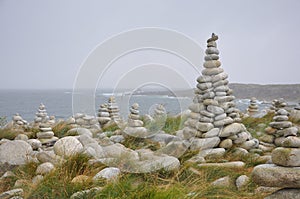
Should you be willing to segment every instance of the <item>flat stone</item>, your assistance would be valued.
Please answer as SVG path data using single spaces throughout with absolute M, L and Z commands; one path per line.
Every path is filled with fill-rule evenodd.
M 300 189 L 289 189 L 285 188 L 287 189 L 282 189 L 277 191 L 266 197 L 264 198 L 267 199 L 300 199 Z
M 212 129 L 206 133 L 203 134 L 202 137 L 205 138 L 215 137 L 219 135 L 220 129 L 218 128 L 214 128 Z
M 211 82 L 211 77 L 209 76 L 200 76 L 197 78 L 197 82 L 200 83 L 204 83 Z
M 203 75 L 212 76 L 213 75 L 217 75 L 225 71 L 221 68 L 205 68 L 207 69 L 203 69 L 202 72 Z
M 275 148 L 272 152 L 272 162 L 277 165 L 283 166 L 294 167 L 299 167 L 300 165 L 300 149 L 298 148 L 289 148 L 277 147 L 279 148 Z
M 222 73 L 216 75 L 212 77 L 211 81 L 214 83 L 220 81 L 220 80 L 224 80 L 228 78 L 228 75 L 226 73 L 222 72 Z
M 18 189 L 14 189 L 1 193 L 0 196 L 1 199 L 8 199 L 21 196 L 22 197 L 24 193 L 23 189 L 19 188 Z
M 219 136 L 222 137 L 228 137 L 234 135 L 235 135 L 241 132 L 246 131 L 246 129 L 244 125 L 239 123 L 233 123 L 227 126 L 222 129 Z
M 40 139 L 48 139 L 53 137 L 54 136 L 54 132 L 50 131 L 46 132 L 41 132 L 37 133 L 37 137 Z
M 219 50 L 215 47 L 208 47 L 205 52 L 207 54 L 214 54 L 218 55 L 219 54 Z
M 198 88 L 203 91 L 208 89 L 211 88 L 212 88 L 212 83 L 211 82 L 207 82 L 205 83 L 199 83 L 197 84 L 197 88 Z
M 211 149 L 208 149 L 202 150 L 196 155 L 199 156 L 200 156 L 204 158 L 219 158 L 223 157 L 225 153 L 225 149 L 223 148 L 215 148 Z
M 245 163 L 240 161 L 236 161 L 234 162 L 218 163 L 205 163 L 197 165 L 201 168 L 206 167 L 214 167 L 229 168 L 243 168 L 245 167 Z
M 276 115 L 278 116 L 274 116 L 273 119 L 273 120 L 277 122 L 284 121 L 288 121 L 289 117 L 288 119 L 288 116 L 284 115 Z
M 199 112 L 205 109 L 204 105 L 199 103 L 195 103 L 195 104 L 190 105 L 189 108 L 192 112 L 199 113 L 201 113 Z
M 275 136 L 266 134 L 262 136 L 259 138 L 260 141 L 268 143 L 273 143 L 275 139 Z
M 219 120 L 214 122 L 214 126 L 217 127 L 222 127 L 233 123 L 234 121 L 232 118 L 228 117 L 224 118 L 226 119 Z
M 92 132 L 88 129 L 87 128 L 83 128 L 80 127 L 78 128 L 69 129 L 71 130 L 67 131 L 67 135 L 88 135 L 89 137 L 93 137 L 93 136 Z
M 271 122 L 269 125 L 273 128 L 280 129 L 292 127 L 292 123 L 288 121 L 283 121 L 285 122 Z
M 284 147 L 299 148 L 300 148 L 300 138 L 295 136 L 287 136 L 289 137 L 284 138 L 282 142 L 282 146 Z
M 218 60 L 219 58 L 220 57 L 216 54 L 208 54 L 210 55 L 206 55 L 204 58 L 205 61 L 214 60 Z
M 276 135 L 287 137 L 288 136 L 297 136 L 298 132 L 299 131 L 297 127 L 289 127 L 291 128 L 286 128 L 281 130 L 277 130 L 276 133 Z
M 219 80 L 221 81 L 214 82 L 213 85 L 214 88 L 221 86 L 225 86 L 228 85 L 229 81 L 227 80 Z
M 220 67 L 221 66 L 221 62 L 217 60 L 211 60 L 209 61 L 205 61 L 203 65 L 205 68 L 213 68 Z
M 217 115 L 215 118 L 215 121 L 223 120 L 227 117 L 226 113 L 222 113 L 224 114 Z
M 290 188 L 300 188 L 300 167 L 287 167 L 277 166 L 273 164 L 265 164 L 261 165 L 255 166 L 252 172 L 252 180 L 257 184 L 263 186 L 273 187 Z
M 248 150 L 255 148 L 257 148 L 259 145 L 259 141 L 257 139 L 253 139 L 248 141 L 247 141 L 241 144 L 240 147 L 245 149 Z
M 206 110 L 202 110 L 201 112 L 200 110 L 200 114 L 209 118 L 214 118 L 215 116 L 215 114 L 207 111 Z
M 212 105 L 208 105 L 210 106 L 207 106 L 207 110 L 212 113 L 216 115 L 219 115 L 224 113 L 224 109 L 220 108 L 222 107 Z
M 213 123 L 214 119 L 212 118 L 207 117 L 202 115 L 198 120 L 201 122 L 208 123 Z
M 289 115 L 288 111 L 284 109 L 279 109 L 276 113 L 276 115 Z
M 196 126 L 197 129 L 202 132 L 206 132 L 214 128 L 213 124 L 209 123 L 198 122 Z
M 148 130 L 144 127 L 126 127 L 124 130 L 124 132 L 128 135 L 132 136 L 133 137 L 146 138 L 152 135 L 150 131 L 149 133 Z
M 210 149 L 216 147 L 220 142 L 220 138 L 218 137 L 214 137 L 210 138 L 201 138 L 203 139 L 196 138 L 192 140 L 190 148 L 193 151 L 202 150 L 206 149 Z
M 210 105 L 218 106 L 218 101 L 211 99 L 205 99 L 203 102 L 203 104 L 207 106 Z

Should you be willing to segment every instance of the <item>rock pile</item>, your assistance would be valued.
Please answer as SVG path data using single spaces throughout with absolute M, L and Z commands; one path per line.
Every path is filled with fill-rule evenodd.
M 292 123 L 286 120 L 288 115 L 287 111 L 283 109 L 279 109 L 273 119 L 275 122 L 270 123 L 270 127 L 274 129 L 273 136 L 274 134 L 275 145 L 281 147 L 278 147 L 273 150 L 271 155 L 273 164 L 268 164 L 260 165 L 255 167 L 252 173 L 253 181 L 262 186 L 273 187 L 285 188 L 272 194 L 269 198 L 277 198 L 276 196 L 282 192 L 286 192 L 293 191 L 289 188 L 297 188 L 300 192 L 300 139 L 298 136 L 297 138 L 298 130 L 296 127 L 292 127 Z
M 42 103 L 41 103 L 36 114 L 36 116 L 34 120 L 34 122 L 36 125 L 42 123 L 47 123 L 49 119 L 49 117 L 47 113 L 45 105 Z
M 166 115 L 166 111 L 165 107 L 161 104 L 158 104 L 155 108 L 153 117 L 154 119 L 158 118 L 159 119 L 164 118 L 168 115 Z
M 112 121 L 115 122 L 120 122 L 121 120 L 119 112 L 119 108 L 115 100 L 115 97 L 113 96 L 109 98 L 108 103 L 108 108 L 107 106 L 109 114 L 109 115 Z
M 130 111 L 130 113 L 128 117 L 128 125 L 125 129 L 124 132 L 128 135 L 136 137 L 143 138 L 147 137 L 148 135 L 147 129 L 144 127 L 142 126 L 144 125 L 143 121 L 140 120 L 139 111 L 139 105 L 136 103 L 135 103 L 131 106 Z
M 51 127 L 49 123 L 41 123 L 39 126 L 40 132 L 37 133 L 37 138 L 42 144 L 43 145 L 48 146 L 46 147 L 53 146 L 58 139 L 58 138 L 54 136 L 54 132 L 53 132 Z
M 284 109 L 280 109 L 278 110 L 277 110 L 274 117 L 273 116 L 273 120 L 265 130 L 266 135 L 261 138 L 261 145 L 263 145 L 266 147 L 284 146 L 288 146 L 295 147 L 295 141 L 298 142 L 298 137 L 296 137 L 298 132 L 298 128 L 293 126 L 292 122 L 288 121 L 289 117 L 288 118 L 289 113 Z
M 259 109 L 257 103 L 257 101 L 255 97 L 252 97 L 250 101 L 250 104 L 247 110 L 248 114 L 251 116 L 256 115 L 254 114 L 258 113 Z
M 285 108 L 287 105 L 287 104 L 283 98 L 279 98 L 281 99 L 274 99 L 272 102 L 272 106 L 270 107 L 270 111 L 272 112 L 276 112 L 277 110 Z
M 16 113 L 12 118 L 13 124 L 13 128 L 21 128 L 28 124 L 28 122 L 21 117 L 19 113 Z
M 221 63 L 219 60 L 219 51 L 217 48 L 216 40 L 219 38 L 214 33 L 211 38 L 207 42 L 206 57 L 205 55 L 204 69 L 201 76 L 196 80 L 198 82 L 193 103 L 189 108 L 191 112 L 188 119 L 185 123 L 185 127 L 182 131 L 177 133 L 182 135 L 183 139 L 191 141 L 191 150 L 200 150 L 211 149 L 217 147 L 224 148 L 221 150 L 229 149 L 235 144 L 248 150 L 257 147 L 259 143 L 258 140 L 252 138 L 251 134 L 246 129 L 244 125 L 239 123 L 241 122 L 239 111 L 235 106 L 233 92 L 228 85 L 229 81 L 227 80 L 228 76 L 221 67 Z
M 108 111 L 108 106 L 107 104 L 103 104 L 101 105 L 100 106 L 100 107 L 98 111 L 98 121 L 101 127 L 102 127 L 110 121 L 111 121 L 110 114 Z
M 99 130 L 100 128 L 98 124 L 98 123 L 97 119 L 93 116 L 85 115 L 87 114 L 78 113 L 74 115 L 75 123 L 77 126 L 78 127 L 82 127 L 88 129 L 92 129 Z
M 300 121 L 300 102 L 291 112 L 290 117 L 292 120 L 297 122 Z

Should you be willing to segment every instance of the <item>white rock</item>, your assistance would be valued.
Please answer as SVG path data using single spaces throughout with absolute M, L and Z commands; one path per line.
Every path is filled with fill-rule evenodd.
M 243 188 L 249 183 L 250 179 L 249 177 L 245 175 L 243 175 L 239 176 L 236 180 L 236 186 L 238 190 L 241 190 Z
M 120 174 L 121 173 L 120 169 L 113 167 L 108 167 L 110 168 L 106 168 L 97 173 L 93 178 L 93 180 L 97 181 L 98 180 L 102 178 L 104 178 L 108 180 L 113 180 L 117 179 L 117 178 Z
M 279 148 L 275 148 L 272 152 L 272 162 L 275 164 L 282 166 L 295 167 L 299 167 L 300 165 L 300 149 L 298 148 L 289 148 L 277 147 Z
M 43 163 L 37 167 L 36 174 L 39 174 L 44 175 L 49 173 L 54 169 L 54 165 L 53 164 L 49 162 L 44 162 L 46 163 Z
M 83 151 L 83 147 L 81 143 L 74 137 L 70 136 L 69 136 L 62 138 L 57 141 L 54 145 L 54 150 L 57 155 L 64 156 L 68 157 L 82 152 Z
M 233 123 L 227 126 L 222 129 L 219 136 L 222 137 L 228 137 L 234 135 L 235 135 L 241 132 L 246 131 L 246 129 L 244 125 L 239 123 Z
M 190 147 L 191 150 L 194 151 L 207 149 L 211 149 L 217 146 L 220 142 L 220 138 L 218 137 L 214 137 L 210 138 L 203 138 L 201 139 L 197 138 L 193 139 Z
M 22 140 L 15 140 L 13 141 L 9 141 L 4 143 L 0 145 L 0 164 L 2 164 L 6 162 L 11 165 L 22 165 L 26 163 L 29 158 L 32 151 L 32 147 L 26 142 Z
M 26 141 L 28 142 L 26 143 L 30 144 L 33 150 L 36 150 L 42 147 L 42 143 L 37 139 L 30 139 Z
M 67 133 L 67 135 L 87 135 L 91 137 L 93 137 L 93 136 L 92 132 L 88 129 L 84 128 L 72 128 L 74 129 L 70 129 Z
M 213 182 L 212 183 L 213 186 L 222 187 L 229 187 L 231 184 L 232 183 L 230 178 L 231 177 L 227 176 L 216 180 Z

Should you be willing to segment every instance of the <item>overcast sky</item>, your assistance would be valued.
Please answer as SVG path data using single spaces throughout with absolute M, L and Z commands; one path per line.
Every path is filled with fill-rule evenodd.
M 73 1 L 50 0 L 46 1 L 34 0 L 21 1 L 13 0 L 0 0 L 0 89 L 7 88 L 16 88 L 25 89 L 36 88 L 40 89 L 51 88 L 72 88 L 77 74 L 82 63 L 93 49 L 100 43 L 114 35 L 127 30 L 143 27 L 157 27 L 166 28 L 178 31 L 194 39 L 201 46 L 205 48 L 206 41 L 213 31 L 219 35 L 218 45 L 222 66 L 229 75 L 230 82 L 237 83 L 257 83 L 261 84 L 300 83 L 300 67 L 299 63 L 300 51 L 300 0 L 252 0 L 245 1 L 237 0 L 213 1 L 146 0 Z M 104 78 L 105 86 L 109 86 L 114 80 L 119 67 L 122 67 L 122 60 Z M 192 84 L 197 76 L 189 69 L 185 76 Z M 134 59 L 140 59 L 144 56 L 137 56 L 130 55 Z M 145 60 L 145 64 L 149 62 L 149 56 Z M 204 55 L 199 53 L 199 56 L 202 60 Z M 179 70 L 185 70 L 182 64 Z M 175 64 L 173 59 L 169 65 Z M 157 57 L 164 57 L 163 53 Z

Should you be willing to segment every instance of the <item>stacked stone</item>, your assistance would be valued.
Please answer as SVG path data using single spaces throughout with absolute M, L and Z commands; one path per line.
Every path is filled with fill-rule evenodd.
M 255 97 L 252 97 L 250 101 L 250 104 L 247 110 L 250 116 L 254 115 L 254 114 L 258 113 L 259 109 L 257 103 L 257 101 Z
M 48 122 L 49 118 L 49 117 L 46 110 L 45 105 L 42 103 L 41 103 L 38 109 L 38 113 L 37 111 L 36 116 L 34 120 L 35 124 L 46 123 Z
M 48 123 L 51 125 L 54 125 L 56 123 L 56 119 L 55 116 L 50 116 L 49 119 Z
M 53 132 L 50 124 L 48 123 L 43 123 L 39 124 L 39 126 L 40 132 L 37 133 L 37 137 L 38 139 L 42 144 L 43 145 L 49 146 L 53 146 L 54 144 L 58 139 L 58 138 L 54 136 L 54 132 Z
M 284 188 L 277 192 L 273 193 L 271 198 L 275 198 L 279 197 L 282 192 L 296 191 L 299 195 L 300 189 L 300 139 L 297 135 L 299 130 L 295 127 L 293 127 L 291 122 L 288 121 L 288 112 L 283 109 L 279 109 L 273 119 L 273 122 L 270 123 L 270 127 L 268 133 L 274 136 L 274 142 L 277 147 L 272 152 L 271 156 L 273 164 L 267 164 L 256 166 L 253 171 L 252 175 L 253 181 L 262 186 Z M 296 194 L 294 197 L 285 197 L 288 198 L 297 198 Z M 295 190 L 289 188 L 298 188 Z
M 274 99 L 272 102 L 272 106 L 270 108 L 271 112 L 275 112 L 279 110 L 280 109 L 284 108 L 288 105 L 287 104 L 283 98 L 279 98 L 281 99 Z
M 112 121 L 117 122 L 121 121 L 119 113 L 119 109 L 114 96 L 113 96 L 109 98 L 108 103 L 108 109 L 109 115 Z
M 87 114 L 78 113 L 74 115 L 75 122 L 77 126 L 79 126 L 83 128 L 92 129 L 100 129 L 100 127 L 99 127 L 97 119 L 93 116 L 85 115 Z
M 100 106 L 100 107 L 98 111 L 98 121 L 101 127 L 102 127 L 110 121 L 111 121 L 110 115 L 108 111 L 108 106 L 107 104 L 103 104 L 101 105 Z
M 296 122 L 300 121 L 300 102 L 291 112 L 290 117 L 292 121 L 296 121 Z
M 16 128 L 21 128 L 28 124 L 28 122 L 21 117 L 19 113 L 16 113 L 13 117 L 12 119 L 13 123 L 13 127 Z
M 240 124 L 241 121 L 239 111 L 235 106 L 233 92 L 228 85 L 230 81 L 227 80 L 228 76 L 221 67 L 221 63 L 219 60 L 219 51 L 217 48 L 216 40 L 219 38 L 213 33 L 211 38 L 207 40 L 207 47 L 204 65 L 204 70 L 202 70 L 202 75 L 196 80 L 198 82 L 193 103 L 189 108 L 191 112 L 188 119 L 185 123 L 185 127 L 182 132 L 183 138 L 191 141 L 191 149 L 199 150 L 208 149 L 220 146 L 219 147 L 227 149 L 231 148 L 234 144 L 239 145 L 248 150 L 255 147 L 258 147 L 258 140 L 253 140 L 250 133 L 246 131 L 244 125 Z
M 142 126 L 144 125 L 143 121 L 140 120 L 139 111 L 139 105 L 136 103 L 135 103 L 131 106 L 130 111 L 130 113 L 128 117 L 128 125 L 125 129 L 124 132 L 128 135 L 141 138 L 144 138 L 148 136 L 147 131 L 148 130 L 144 127 Z
M 156 119 L 156 118 L 160 119 L 166 117 L 166 110 L 162 104 L 158 104 L 155 108 L 153 118 Z

